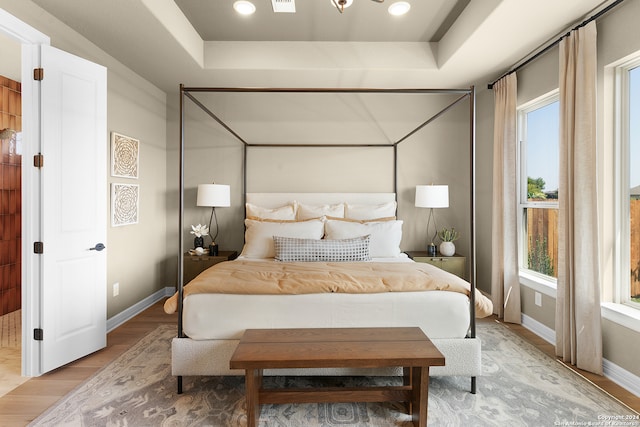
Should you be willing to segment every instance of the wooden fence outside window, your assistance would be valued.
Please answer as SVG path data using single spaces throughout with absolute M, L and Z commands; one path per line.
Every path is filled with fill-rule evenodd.
M 558 209 L 527 208 L 527 217 L 529 236 L 528 250 L 530 254 L 538 252 L 537 256 L 540 256 L 541 248 L 540 242 L 546 242 L 547 253 L 553 272 L 552 276 L 557 278 L 558 264 L 558 251 L 557 247 L 558 237 L 557 223 Z M 632 199 L 630 202 L 630 274 L 631 278 L 630 287 L 630 297 L 640 298 L 640 199 Z

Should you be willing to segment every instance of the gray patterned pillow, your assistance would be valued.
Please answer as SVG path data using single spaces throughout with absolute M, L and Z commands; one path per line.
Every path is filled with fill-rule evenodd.
M 335 240 L 294 238 L 277 236 L 273 236 L 275 249 L 275 258 L 280 261 L 297 262 L 301 261 L 324 262 L 370 261 L 369 241 L 371 236 L 364 236 L 346 239 Z

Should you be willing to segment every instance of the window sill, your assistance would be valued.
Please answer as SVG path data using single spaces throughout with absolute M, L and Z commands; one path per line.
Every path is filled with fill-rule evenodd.
M 621 304 L 607 302 L 603 302 L 601 305 L 601 309 L 602 317 L 606 319 L 640 333 L 640 310 Z
M 557 292 L 557 286 L 555 280 L 550 280 L 535 274 L 533 274 L 525 270 L 520 270 L 519 273 L 520 284 L 553 298 L 556 298 Z
M 601 314 L 603 318 L 627 328 L 640 333 L 640 310 L 623 304 L 607 302 L 601 302 Z M 520 284 L 555 299 L 557 296 L 557 287 L 556 282 L 524 270 L 520 270 L 519 275 Z

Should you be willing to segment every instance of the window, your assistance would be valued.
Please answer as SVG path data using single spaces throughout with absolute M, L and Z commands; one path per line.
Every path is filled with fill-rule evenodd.
M 640 161 L 640 58 L 635 59 L 619 67 L 617 74 L 619 81 L 620 138 L 619 180 L 621 184 L 620 215 L 621 229 L 619 246 L 620 250 L 620 258 L 618 262 L 620 269 L 620 276 L 619 302 L 631 305 L 640 309 L 640 169 L 638 165 Z
M 557 277 L 558 247 L 557 239 L 558 233 L 558 192 L 559 170 L 559 110 L 558 91 L 554 92 L 525 105 L 518 110 L 518 131 L 520 144 L 518 148 L 519 166 L 518 179 L 519 221 L 518 225 L 519 247 L 519 265 L 521 269 L 545 281 L 555 283 Z

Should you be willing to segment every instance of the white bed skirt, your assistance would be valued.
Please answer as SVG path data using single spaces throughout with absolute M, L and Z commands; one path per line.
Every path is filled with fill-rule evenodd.
M 229 370 L 229 361 L 240 340 L 194 340 L 187 338 L 174 338 L 172 342 L 172 375 L 177 376 L 206 376 L 229 375 L 244 375 L 244 370 Z M 481 367 L 481 342 L 479 338 L 459 338 L 455 339 L 432 339 L 433 344 L 445 355 L 445 366 L 430 367 L 429 373 L 433 376 L 480 376 L 482 372 Z M 380 375 L 402 375 L 400 368 L 394 369 L 348 369 L 303 369 L 281 370 L 266 370 L 264 375 L 365 375 L 369 376 Z

